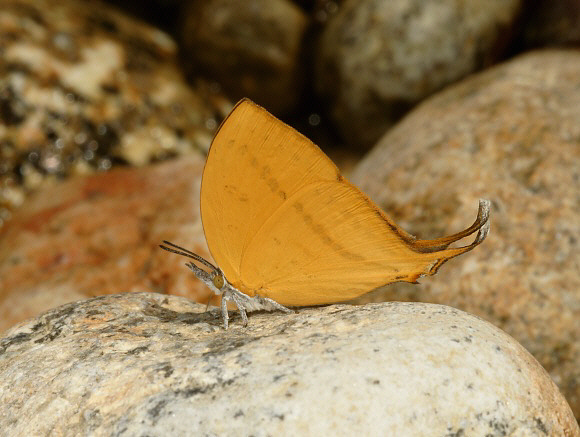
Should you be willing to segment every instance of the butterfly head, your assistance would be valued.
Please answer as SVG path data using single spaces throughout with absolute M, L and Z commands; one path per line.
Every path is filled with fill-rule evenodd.
M 160 247 L 165 250 L 194 260 L 205 266 L 209 269 L 209 272 L 199 267 L 191 261 L 185 264 L 194 273 L 196 277 L 204 283 L 217 295 L 221 295 L 228 283 L 221 269 L 217 267 L 202 257 L 182 247 L 168 241 L 164 240 L 163 243 Z
M 212 274 L 212 282 L 215 287 L 220 290 L 223 288 L 226 282 L 222 271 L 218 268 Z

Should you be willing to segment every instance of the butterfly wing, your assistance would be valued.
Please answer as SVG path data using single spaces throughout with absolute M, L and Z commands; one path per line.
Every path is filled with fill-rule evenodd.
M 343 301 L 359 296 L 381 285 L 396 281 L 415 281 L 419 276 L 433 274 L 443 262 L 473 248 L 483 240 L 488 228 L 489 209 L 487 204 L 481 204 L 477 220 L 472 226 L 457 234 L 433 240 L 417 240 L 400 228 L 366 196 L 342 177 L 333 162 L 311 141 L 248 100 L 242 100 L 221 126 L 211 146 L 202 180 L 201 211 L 205 234 L 212 255 L 230 282 L 241 291 L 251 296 L 255 294 L 271 298 L 284 305 L 310 305 Z M 449 244 L 475 232 L 479 234 L 473 243 L 465 247 L 448 249 Z
M 316 181 L 333 180 L 340 176 L 338 169 L 316 145 L 251 101 L 244 99 L 238 103 L 220 127 L 215 136 L 209 151 L 203 174 L 201 190 L 201 214 L 204 231 L 210 252 L 230 282 L 237 285 L 240 281 L 240 267 L 244 250 L 266 220 L 298 190 Z

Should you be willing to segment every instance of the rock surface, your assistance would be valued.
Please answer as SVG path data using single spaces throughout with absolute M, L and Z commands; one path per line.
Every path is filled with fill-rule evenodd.
M 0 428 L 9 435 L 74 435 L 277 435 L 295 433 L 313 435 L 580 435 L 580 430 L 565 400 L 537 361 L 512 338 L 483 320 L 449 307 L 426 304 L 390 303 L 360 307 L 338 306 L 299 310 L 296 314 L 266 313 L 251 315 L 249 327 L 242 327 L 237 314 L 229 331 L 222 330 L 218 310 L 203 313 L 203 307 L 179 297 L 145 293 L 130 293 L 100 297 L 63 306 L 12 329 L 0 342 Z
M 346 0 L 340 4 L 338 13 L 329 20 L 322 34 L 316 58 L 316 86 L 320 93 L 328 99 L 330 111 L 338 129 L 350 144 L 359 147 L 370 147 L 408 109 L 434 92 L 482 68 L 498 57 L 501 48 L 507 41 L 520 7 L 520 0 L 503 0 L 458 2 L 454 0 L 427 2 L 412 0 L 383 1 L 379 0 Z
M 453 233 L 472 221 L 478 198 L 492 199 L 491 233 L 485 242 L 474 251 L 446 264 L 435 277 L 423 278 L 421 287 L 394 284 L 372 298 L 376 300 L 418 300 L 449 305 L 483 317 L 508 332 L 533 354 L 549 372 L 567 398 L 576 416 L 580 418 L 580 278 L 579 252 L 580 170 L 580 57 L 579 51 L 540 51 L 525 55 L 474 77 L 441 93 L 424 103 L 388 133 L 354 171 L 352 180 L 376 201 L 402 227 L 423 239 Z
M 16 213 L 14 218 L 0 232 L 0 333 L 17 322 L 64 303 L 93 296 L 123 291 L 154 291 L 178 294 L 205 302 L 210 292 L 184 265 L 185 259 L 161 250 L 158 246 L 164 238 L 192 250 L 209 259 L 199 213 L 199 194 L 204 158 L 191 156 L 143 169 L 116 169 L 108 173 L 72 178 L 59 185 L 38 191 Z

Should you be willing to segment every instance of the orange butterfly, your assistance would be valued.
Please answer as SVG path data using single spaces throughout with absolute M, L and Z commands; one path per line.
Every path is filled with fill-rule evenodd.
M 477 219 L 470 227 L 454 235 L 430 240 L 419 240 L 399 227 L 363 193 L 345 179 L 331 160 L 311 141 L 248 99 L 239 102 L 221 125 L 211 145 L 203 173 L 201 189 L 201 216 L 208 247 L 219 267 L 186 249 L 165 241 L 163 249 L 191 258 L 209 268 L 210 273 L 191 262 L 186 264 L 215 294 L 222 296 L 221 304 L 224 327 L 228 327 L 227 301 L 233 301 L 240 311 L 244 324 L 248 322 L 246 311 L 261 309 L 277 309 L 290 312 L 285 306 L 303 306 L 334 303 L 352 299 L 383 285 L 397 281 L 415 282 L 421 276 L 434 274 L 445 261 L 472 249 L 484 240 L 489 231 L 490 201 L 480 199 Z M 457 248 L 447 248 L 452 243 L 474 233 L 478 234 L 471 244 Z

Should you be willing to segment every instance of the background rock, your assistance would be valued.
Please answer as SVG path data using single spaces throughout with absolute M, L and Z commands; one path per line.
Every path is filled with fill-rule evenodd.
M 520 0 L 458 2 L 453 0 L 433 2 L 409 0 L 384 1 L 376 0 L 345 0 L 340 6 L 337 14 L 324 27 L 316 57 L 316 86 L 320 93 L 327 98 L 329 110 L 336 126 L 348 143 L 359 146 L 371 146 L 408 109 L 427 96 L 496 60 L 510 39 L 509 35 L 520 8 Z
M 186 69 L 195 74 L 202 73 L 221 84 L 236 101 L 246 96 L 276 113 L 287 112 L 294 109 L 302 93 L 305 69 L 301 62 L 302 44 L 308 22 L 306 15 L 297 5 L 287 0 L 249 0 L 241 2 L 236 0 L 203 0 L 190 2 L 185 14 L 182 35 L 184 50 L 183 56 Z
M 4 0 L 0 13 L 0 183 L 0 225 L 10 217 L 10 211 L 24 202 L 25 195 L 51 179 L 109 169 L 117 163 L 142 165 L 171 156 L 207 150 L 220 116 L 223 98 L 213 97 L 202 85 L 193 89 L 186 84 L 176 62 L 176 45 L 167 35 L 157 29 L 119 13 L 110 6 L 99 2 L 32 0 Z
M 534 2 L 529 2 L 525 10 L 522 28 L 522 42 L 525 47 L 551 46 L 558 45 L 569 45 L 580 46 L 580 3 L 576 0 L 561 0 L 557 2 L 546 0 L 539 0 Z
M 72 178 L 57 186 L 39 190 L 0 232 L 0 333 L 15 323 L 67 302 L 93 296 L 124 291 L 157 291 L 182 295 L 205 302 L 211 293 L 184 265 L 185 259 L 161 250 L 158 246 L 164 238 L 190 249 L 209 259 L 199 213 L 199 192 L 204 158 L 192 156 L 146 169 L 117 169 L 108 173 Z
M 492 199 L 491 234 L 476 250 L 444 266 L 436 277 L 423 279 L 421 287 L 394 284 L 371 298 L 378 300 L 418 300 L 450 305 L 483 317 L 500 327 L 520 341 L 546 368 L 566 396 L 576 414 L 580 418 L 580 290 L 579 239 L 580 183 L 580 52 L 555 50 L 531 53 L 471 78 L 428 100 L 390 131 L 354 171 L 352 180 L 381 205 L 398 224 L 415 235 L 426 238 L 452 233 L 471 223 L 479 197 Z
M 580 431 L 565 400 L 537 361 L 511 337 L 481 319 L 448 307 L 425 304 L 391 303 L 361 307 L 335 306 L 300 311 L 296 314 L 270 313 L 252 314 L 248 328 L 241 327 L 238 314 L 230 331 L 222 331 L 218 310 L 203 314 L 203 307 L 177 297 L 140 293 L 133 293 L 97 298 L 60 307 L 14 329 L 0 341 L 0 428 L 10 435 L 74 434 L 109 435 L 122 433 L 130 435 L 240 435 L 256 429 L 262 435 L 278 435 L 297 431 L 312 435 L 347 434 L 450 435 L 527 435 L 580 435 Z

